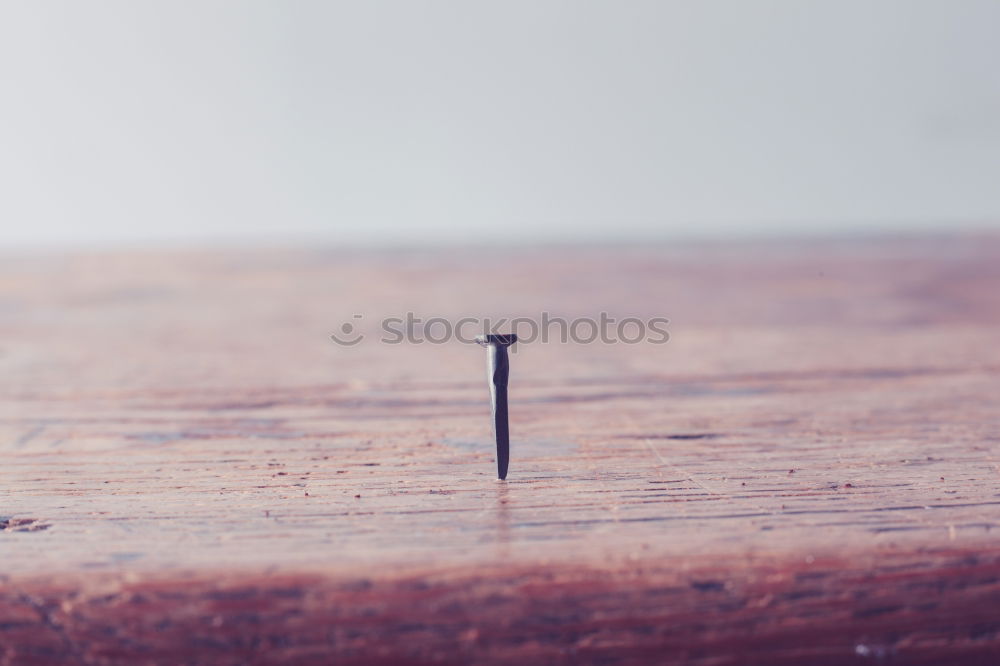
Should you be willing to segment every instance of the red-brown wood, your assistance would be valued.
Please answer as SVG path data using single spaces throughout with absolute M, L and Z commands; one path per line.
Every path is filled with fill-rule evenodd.
M 959 236 L 619 247 L 358 252 L 330 250 L 109 252 L 3 257 L 0 272 L 0 664 L 691 663 L 695 664 L 1000 663 L 1000 408 L 1000 237 Z M 670 317 L 668 344 L 520 344 L 511 361 L 511 466 L 507 483 L 495 479 L 483 350 L 474 344 L 379 344 L 379 320 L 411 312 L 455 320 L 463 316 Z M 338 347 L 328 338 L 346 320 L 369 336 L 355 348 Z

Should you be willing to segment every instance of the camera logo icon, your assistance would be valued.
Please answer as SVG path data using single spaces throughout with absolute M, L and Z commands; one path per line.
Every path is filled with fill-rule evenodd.
M 339 329 L 339 333 L 332 333 L 330 336 L 333 341 L 339 345 L 344 346 L 351 347 L 359 343 L 364 339 L 364 335 L 357 330 L 357 325 L 348 321 L 342 324 Z M 354 314 L 352 319 L 359 320 L 363 319 L 363 315 L 359 314 Z

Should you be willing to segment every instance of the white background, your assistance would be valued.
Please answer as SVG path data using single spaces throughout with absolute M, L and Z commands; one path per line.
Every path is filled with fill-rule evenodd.
M 504 1 L 420 0 L 334 2 L 218 0 L 0 1 L 0 242 L 3 246 L 305 241 L 367 243 L 576 239 L 622 240 L 696 235 L 714 237 L 993 227 L 1000 218 L 1000 2 L 963 0 Z

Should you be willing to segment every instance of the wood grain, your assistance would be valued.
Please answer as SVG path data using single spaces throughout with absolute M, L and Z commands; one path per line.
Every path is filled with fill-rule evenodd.
M 1000 662 L 1000 408 L 1000 237 L 954 235 L 941 237 L 525 249 L 129 251 L 3 257 L 0 267 L 0 664 L 554 663 L 831 664 L 847 663 L 992 664 Z M 495 480 L 483 349 L 472 344 L 381 344 L 380 321 L 408 313 L 454 321 L 462 317 L 669 317 L 668 344 L 521 343 L 511 360 L 511 467 L 507 482 Z M 359 345 L 342 348 L 328 338 L 348 321 L 367 336 Z

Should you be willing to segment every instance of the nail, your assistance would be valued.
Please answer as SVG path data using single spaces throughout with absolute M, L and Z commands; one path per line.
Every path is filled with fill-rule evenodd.
M 507 348 L 518 340 L 515 334 L 498 335 L 497 334 L 477 336 L 476 342 L 487 348 L 487 365 L 493 420 L 493 427 L 496 441 L 497 455 L 498 478 L 502 480 L 507 476 L 509 460 L 509 437 L 507 392 L 509 373 L 509 359 Z

